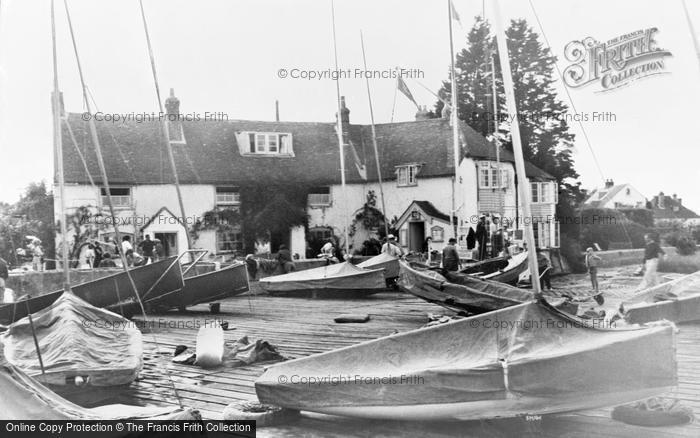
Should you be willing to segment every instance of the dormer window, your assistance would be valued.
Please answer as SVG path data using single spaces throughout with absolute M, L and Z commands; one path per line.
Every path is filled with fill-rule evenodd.
M 507 188 L 508 176 L 507 169 L 497 167 L 496 165 L 486 164 L 479 165 L 479 184 L 480 188 L 489 188 L 493 189 L 498 188 Z
M 397 181 L 399 187 L 413 186 L 417 185 L 417 179 L 416 177 L 419 170 L 419 165 L 415 164 L 399 166 L 397 168 Z
M 292 133 L 264 132 L 241 132 L 237 134 L 237 140 L 239 144 L 239 149 L 242 155 L 275 156 L 294 156 L 292 145 Z

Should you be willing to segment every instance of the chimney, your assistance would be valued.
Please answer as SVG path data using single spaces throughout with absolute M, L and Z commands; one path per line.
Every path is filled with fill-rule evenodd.
M 665 208 L 665 197 L 663 192 L 660 192 L 658 196 L 658 208 L 663 209 Z
M 340 108 L 341 116 L 341 123 L 342 125 L 346 125 L 350 123 L 349 121 L 349 117 L 350 111 L 346 106 L 345 100 L 345 96 L 341 96 Z M 336 119 L 338 115 L 336 113 Z
M 677 198 L 677 200 L 678 206 L 682 206 L 682 198 Z
M 614 182 L 613 179 L 609 179 L 605 181 L 605 188 L 608 189 L 612 188 L 614 186 Z
M 673 200 L 677 200 L 677 194 L 674 193 L 672 196 Z
M 419 109 L 415 115 L 415 120 L 417 121 L 424 120 L 428 120 L 429 118 L 429 113 L 426 106 L 424 105 L 425 106 L 419 107 Z
M 168 115 L 180 115 L 180 100 L 174 96 L 174 88 L 170 88 L 170 96 L 166 99 L 165 103 L 166 113 Z
M 279 108 L 279 101 L 277 100 L 275 100 L 275 118 L 276 122 L 278 122 L 280 121 Z

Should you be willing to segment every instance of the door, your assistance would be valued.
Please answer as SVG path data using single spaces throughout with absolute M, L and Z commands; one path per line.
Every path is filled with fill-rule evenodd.
M 274 232 L 270 233 L 270 247 L 271 253 L 276 253 L 279 249 L 280 245 L 284 244 L 287 248 L 291 250 L 290 245 L 291 238 L 291 234 L 289 230 L 282 232 Z
M 417 252 L 421 252 L 422 250 L 423 243 L 425 239 L 425 222 L 409 222 L 409 251 Z
M 154 233 L 154 237 L 159 240 L 162 246 L 162 253 L 158 255 L 161 257 L 167 257 L 179 255 L 178 254 L 177 233 Z

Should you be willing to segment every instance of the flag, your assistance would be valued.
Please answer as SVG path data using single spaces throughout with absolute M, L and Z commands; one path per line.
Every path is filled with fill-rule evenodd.
M 354 163 L 359 174 L 362 179 L 366 181 L 367 179 L 367 168 L 362 162 L 352 141 L 349 141 L 350 150 L 353 156 Z
M 450 1 L 451 17 L 460 24 L 460 27 L 462 24 L 460 18 L 452 1 L 453 0 L 448 0 Z
M 419 106 L 412 95 L 412 94 L 407 85 L 400 76 L 397 79 L 397 86 L 398 90 L 402 92 L 410 101 L 414 103 L 419 110 L 421 110 Z

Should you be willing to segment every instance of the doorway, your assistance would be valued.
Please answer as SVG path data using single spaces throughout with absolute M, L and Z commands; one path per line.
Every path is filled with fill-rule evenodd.
M 409 222 L 409 251 L 416 252 L 421 252 L 425 238 L 425 222 L 421 221 L 419 222 Z
M 159 254 L 160 257 L 167 257 L 179 255 L 178 254 L 177 233 L 154 233 L 154 237 L 159 240 L 162 246 L 162 254 Z
M 289 230 L 284 231 L 272 232 L 270 234 L 270 249 L 271 253 L 275 253 L 279 251 L 279 247 L 284 244 L 287 248 L 291 250 L 290 245 L 291 238 L 291 234 Z

